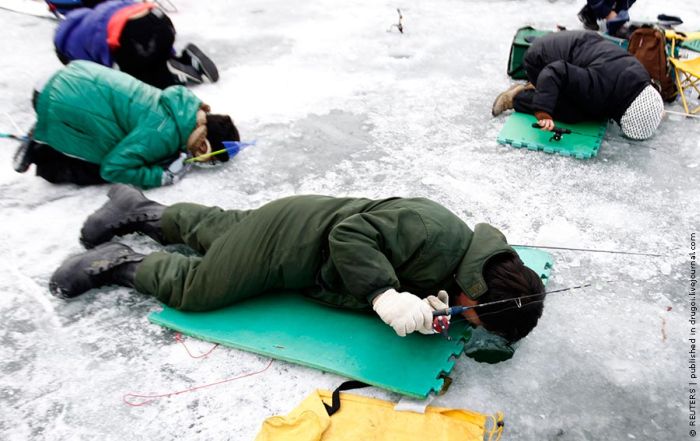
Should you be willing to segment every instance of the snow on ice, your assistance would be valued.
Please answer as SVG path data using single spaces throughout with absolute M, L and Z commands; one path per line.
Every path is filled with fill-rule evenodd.
M 686 439 L 688 433 L 687 362 L 689 305 L 687 299 L 689 234 L 698 230 L 700 122 L 680 117 L 666 118 L 654 138 L 644 143 L 628 141 L 611 125 L 597 159 L 584 161 L 501 146 L 494 140 L 505 119 L 489 116 L 494 96 L 510 84 L 505 72 L 511 38 L 519 26 L 581 28 L 575 16 L 583 1 L 442 0 L 399 3 L 371 0 L 288 2 L 277 0 L 206 1 L 174 0 L 180 11 L 171 15 L 178 31 L 176 46 L 192 41 L 208 51 L 220 67 L 221 82 L 193 89 L 216 112 L 231 113 L 245 139 L 259 141 L 221 169 L 195 171 L 176 186 L 149 191 L 148 196 L 165 204 L 185 200 L 247 209 L 283 195 L 313 193 L 375 197 L 427 196 L 447 206 L 469 223 L 488 222 L 500 227 L 513 243 L 625 250 L 663 254 L 651 257 L 556 251 L 552 289 L 592 282 L 593 287 L 548 299 L 540 326 L 520 344 L 513 359 L 497 365 L 485 365 L 461 357 L 452 373 L 453 385 L 434 404 L 486 412 L 505 411 L 507 440 Z M 155 301 L 123 288 L 107 288 L 68 302 L 51 297 L 46 286 L 50 275 L 67 255 L 81 251 L 78 235 L 83 219 L 106 200 L 106 187 L 53 186 L 29 174 L 18 175 L 9 167 L 16 143 L 4 140 L 0 152 L 0 243 L 0 438 L 5 440 L 132 439 L 252 439 L 266 416 L 286 413 L 315 388 L 335 388 L 343 378 L 276 360 L 265 373 L 221 386 L 161 400 L 139 408 L 123 404 L 123 394 L 170 392 L 260 369 L 267 358 L 220 347 L 204 360 L 190 360 L 171 332 L 148 323 L 146 314 L 159 307 Z M 33 84 L 59 67 L 51 42 L 55 22 L 0 10 L 0 131 L 12 131 L 9 115 L 25 130 L 34 122 L 30 96 Z M 699 2 L 639 1 L 630 12 L 634 19 L 653 19 L 659 12 L 683 17 L 686 30 L 700 30 Z M 124 240 L 142 252 L 157 249 L 147 238 L 131 236 Z M 406 34 L 386 31 L 397 20 L 396 7 L 404 13 Z M 362 393 L 393 400 L 401 397 L 375 388 Z M 211 345 L 188 339 L 193 351 L 206 351 Z

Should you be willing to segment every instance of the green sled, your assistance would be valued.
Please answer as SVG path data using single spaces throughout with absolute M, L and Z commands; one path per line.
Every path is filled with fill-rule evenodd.
M 496 362 L 511 358 L 514 350 L 500 338 L 480 328 L 474 330 L 456 316 L 450 330 L 452 341 L 440 335 L 411 334 L 403 338 L 399 337 L 375 315 L 327 307 L 310 300 L 295 292 L 284 292 L 255 297 L 226 308 L 204 313 L 182 312 L 166 307 L 162 311 L 150 313 L 149 321 L 200 339 L 337 374 L 405 395 L 420 398 L 442 389 L 445 376 L 452 370 L 455 358 L 463 352 L 479 361 Z M 552 266 L 552 256 L 541 250 L 517 247 L 517 251 L 526 265 L 535 270 L 546 283 Z
M 535 39 L 548 34 L 552 31 L 542 30 L 538 30 L 530 26 L 526 26 L 517 30 L 512 42 L 509 57 L 507 69 L 507 74 L 514 79 L 526 79 L 527 77 L 523 64 L 523 60 L 525 53 Z
M 539 150 L 549 153 L 555 153 L 580 159 L 588 159 L 596 156 L 599 150 L 607 128 L 607 122 L 589 122 L 570 124 L 555 122 L 556 127 L 572 130 L 572 134 L 564 134 L 560 140 L 553 139 L 553 133 L 531 127 L 537 120 L 533 115 L 514 112 L 507 119 L 497 138 L 498 143 L 519 148 L 526 148 L 530 150 Z

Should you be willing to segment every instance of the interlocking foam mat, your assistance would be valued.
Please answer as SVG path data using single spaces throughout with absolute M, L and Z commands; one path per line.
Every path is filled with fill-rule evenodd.
M 571 134 L 563 134 L 560 140 L 554 140 L 552 132 L 544 131 L 540 129 L 533 128 L 532 124 L 537 122 L 536 118 L 532 115 L 514 112 L 507 119 L 497 138 L 498 143 L 511 145 L 518 148 L 526 148 L 530 150 L 539 150 L 549 153 L 555 153 L 580 159 L 588 159 L 596 156 L 598 152 L 607 128 L 607 123 L 603 121 L 568 124 L 555 121 L 555 126 L 571 130 Z
M 307 299 L 296 292 L 278 292 L 256 297 L 223 309 L 202 313 L 182 312 L 166 307 L 161 311 L 148 315 L 151 322 L 197 338 L 334 373 L 408 396 L 424 398 L 432 391 L 440 392 L 444 381 L 440 374 L 448 374 L 454 366 L 454 358 L 464 351 L 466 342 L 472 339 L 472 330 L 463 320 L 450 328 L 451 341 L 439 335 L 411 334 L 404 338 L 399 337 L 375 315 L 327 307 Z M 523 261 L 541 275 L 546 283 L 552 264 L 552 257 L 547 253 L 538 249 L 516 248 Z M 513 349 L 504 356 L 502 351 L 494 350 L 493 345 L 487 348 L 472 344 L 469 355 L 478 360 L 492 362 L 510 358 Z

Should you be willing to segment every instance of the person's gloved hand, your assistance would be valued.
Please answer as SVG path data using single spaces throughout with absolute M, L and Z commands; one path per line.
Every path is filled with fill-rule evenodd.
M 398 292 L 393 289 L 389 289 L 375 298 L 373 301 L 373 309 L 385 323 L 392 327 L 397 334 L 402 337 L 415 331 L 426 333 L 432 333 L 432 309 L 429 304 L 413 294 L 406 292 Z
M 441 289 L 436 296 L 431 295 L 422 300 L 425 302 L 431 307 L 431 311 L 445 309 L 449 308 L 449 296 L 447 292 Z M 420 331 L 421 333 L 428 334 L 436 333 L 435 332 L 431 324 L 431 328 L 430 332 L 426 332 Z M 442 316 L 442 319 L 448 322 L 450 321 L 451 316 L 447 315 L 448 316 Z
M 161 184 L 162 186 L 174 184 L 179 181 L 191 168 L 191 164 L 183 162 L 188 158 L 187 153 L 182 152 L 177 159 L 172 162 L 163 172 Z
M 431 295 L 422 300 L 430 306 L 432 310 L 438 310 L 445 309 L 449 308 L 449 296 L 447 292 L 441 289 L 436 296 Z M 444 316 L 449 319 L 451 316 Z

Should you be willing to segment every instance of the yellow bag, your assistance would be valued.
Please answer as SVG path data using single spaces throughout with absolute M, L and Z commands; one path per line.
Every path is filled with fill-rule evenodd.
M 345 393 L 340 394 L 340 409 L 337 413 L 329 412 L 323 402 L 331 399 L 331 391 L 317 390 L 309 396 L 295 409 L 286 416 L 274 416 L 265 420 L 255 441 L 355 441 L 362 440 L 385 441 L 483 441 L 488 434 L 488 441 L 499 441 L 503 430 L 503 415 L 499 413 L 493 416 L 489 416 L 466 410 L 432 407 L 427 407 L 424 414 L 394 410 L 394 403 Z M 491 420 L 491 429 L 485 428 Z

